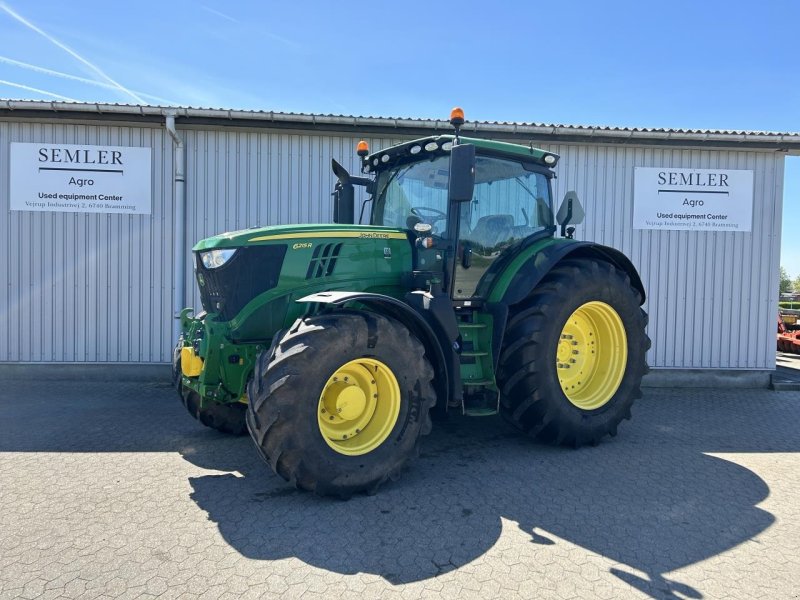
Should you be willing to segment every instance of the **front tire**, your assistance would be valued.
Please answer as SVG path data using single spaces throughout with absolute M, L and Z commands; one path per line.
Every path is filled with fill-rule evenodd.
M 641 396 L 641 379 L 648 369 L 644 358 L 651 343 L 645 332 L 648 317 L 640 307 L 640 294 L 631 284 L 627 274 L 605 261 L 594 259 L 568 259 L 554 267 L 527 300 L 510 317 L 501 352 L 498 377 L 501 389 L 501 415 L 516 427 L 541 441 L 578 447 L 587 444 L 596 444 L 606 435 L 615 436 L 621 420 L 630 419 L 632 402 Z
M 183 385 L 182 381 L 181 360 L 181 354 L 180 350 L 183 344 L 181 338 L 173 351 L 172 374 L 172 383 L 176 388 L 182 403 L 190 414 L 204 425 L 223 433 L 239 436 L 245 434 L 247 430 L 245 421 L 246 405 L 240 402 L 225 404 L 214 403 L 204 408 L 200 407 L 200 398 L 197 393 Z
M 423 345 L 399 322 L 372 312 L 342 311 L 298 320 L 276 345 L 273 352 L 262 352 L 257 360 L 254 376 L 248 387 L 250 402 L 247 414 L 247 424 L 258 451 L 276 473 L 300 489 L 346 498 L 357 492 L 373 493 L 389 478 L 396 479 L 405 463 L 415 455 L 420 436 L 429 433 L 431 426 L 429 411 L 437 399 L 432 385 L 433 369 L 426 357 Z

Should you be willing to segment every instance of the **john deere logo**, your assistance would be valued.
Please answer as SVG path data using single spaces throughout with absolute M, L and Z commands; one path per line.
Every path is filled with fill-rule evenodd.
M 309 242 L 302 242 L 300 243 L 295 243 L 292 247 L 293 250 L 304 249 L 311 248 L 313 243 Z
M 197 278 L 198 278 L 198 282 L 201 287 L 205 285 L 205 282 L 204 277 L 202 273 L 198 273 Z

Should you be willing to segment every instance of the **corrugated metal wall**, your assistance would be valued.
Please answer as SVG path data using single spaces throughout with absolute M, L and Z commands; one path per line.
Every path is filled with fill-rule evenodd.
M 170 357 L 173 207 L 172 145 L 163 128 L 0 122 L 0 232 L 6 232 L 0 264 L 0 282 L 7 282 L 0 298 L 0 361 L 23 362 L 167 362 Z M 654 344 L 647 359 L 653 367 L 763 369 L 774 368 L 774 336 L 784 156 L 769 152 L 664 149 L 627 146 L 541 145 L 562 156 L 554 189 L 556 200 L 576 189 L 588 215 L 577 236 L 614 246 L 629 256 L 640 271 L 648 294 L 649 332 Z M 188 249 L 196 240 L 219 232 L 269 224 L 330 221 L 333 183 L 329 160 L 334 157 L 352 172 L 358 171 L 354 149 L 357 137 L 193 127 L 182 131 L 187 151 L 187 305 L 199 306 Z M 14 141 L 149 146 L 153 149 L 153 215 L 138 216 L 8 212 L 8 143 Z M 755 171 L 754 232 L 663 232 L 631 230 L 634 166 L 746 169 Z M 373 150 L 401 139 L 368 139 Z
M 645 307 L 650 317 L 648 331 L 653 343 L 647 360 L 652 367 L 692 368 L 774 369 L 775 364 L 775 325 L 777 313 L 784 156 L 773 152 L 717 151 L 617 146 L 549 145 L 545 148 L 561 155 L 554 191 L 556 199 L 561 199 L 567 190 L 576 190 L 586 209 L 586 221 L 578 230 L 578 238 L 598 241 L 621 250 L 629 257 L 640 272 L 648 297 Z M 701 232 L 632 230 L 633 192 L 633 173 L 636 166 L 712 169 L 752 169 L 754 173 L 754 200 L 752 232 Z
M 168 318 L 171 308 L 172 268 L 171 253 L 173 224 L 172 143 L 162 128 L 0 121 L 0 283 L 0 362 L 162 362 L 168 360 L 171 333 Z M 34 142 L 151 147 L 152 151 L 152 215 L 93 214 L 9 211 L 9 142 Z

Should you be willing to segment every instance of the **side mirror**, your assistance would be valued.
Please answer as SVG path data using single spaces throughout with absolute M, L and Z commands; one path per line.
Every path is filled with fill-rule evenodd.
M 561 233 L 562 237 L 567 237 L 567 224 L 578 224 L 582 223 L 585 217 L 585 212 L 579 200 L 576 192 L 572 191 L 568 191 L 565 195 L 564 199 L 556 215 L 556 219 L 561 227 Z
M 452 146 L 450 160 L 449 183 L 449 198 L 450 202 L 462 202 L 471 201 L 474 189 L 475 169 L 475 146 L 471 144 L 460 144 Z

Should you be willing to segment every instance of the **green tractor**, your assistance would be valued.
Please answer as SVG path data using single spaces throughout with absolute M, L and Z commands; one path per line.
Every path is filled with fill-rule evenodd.
M 365 142 L 358 143 L 363 174 L 354 177 L 335 161 L 334 224 L 274 226 L 223 234 L 200 241 L 194 248 L 197 281 L 204 310 L 195 316 L 190 308 L 181 312 L 182 334 L 174 354 L 174 379 L 186 408 L 206 426 L 236 435 L 248 431 L 261 455 L 276 473 L 300 489 L 346 498 L 355 492 L 373 492 L 388 479 L 395 479 L 407 461 L 415 455 L 420 437 L 431 430 L 431 418 L 455 410 L 475 417 L 499 414 L 519 429 L 544 442 L 580 447 L 616 433 L 621 420 L 630 418 L 632 401 L 639 396 L 649 342 L 642 281 L 631 262 L 616 249 L 571 238 L 584 213 L 574 193 L 568 193 L 557 216 L 561 235 L 557 237 L 550 189 L 558 156 L 529 146 L 460 137 L 463 113 L 456 108 L 450 118 L 456 134 L 425 137 L 370 154 Z M 369 225 L 355 225 L 354 186 L 363 186 L 368 196 L 360 208 L 369 212 Z

